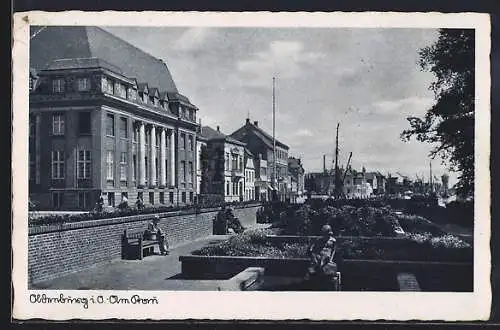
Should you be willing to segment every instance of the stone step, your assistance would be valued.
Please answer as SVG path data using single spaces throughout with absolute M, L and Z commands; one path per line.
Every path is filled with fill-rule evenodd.
M 421 291 L 419 284 L 414 274 L 408 273 L 398 273 L 397 276 L 397 280 L 399 285 L 400 291 Z

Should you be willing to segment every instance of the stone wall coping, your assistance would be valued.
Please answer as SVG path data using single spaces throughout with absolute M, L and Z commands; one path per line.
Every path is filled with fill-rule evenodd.
M 37 225 L 29 227 L 29 235 L 41 234 L 46 233 L 61 231 L 80 229 L 94 227 L 109 225 L 143 221 L 153 219 L 157 214 L 161 218 L 167 218 L 182 215 L 186 215 L 212 212 L 220 210 L 220 208 L 216 208 L 208 209 L 194 210 L 189 212 L 178 210 L 180 211 L 174 211 L 157 213 L 143 214 L 122 217 L 108 218 L 70 222 L 50 224 Z
M 172 217 L 182 215 L 187 215 L 204 213 L 213 212 L 221 210 L 221 207 L 215 207 L 211 208 L 207 208 L 171 211 L 156 213 L 141 214 L 119 217 L 77 221 L 71 222 L 65 222 L 50 224 L 30 225 L 28 234 L 29 236 L 33 235 L 72 230 L 116 224 L 136 222 L 148 220 L 152 219 L 154 216 L 158 215 L 162 218 Z M 235 206 L 231 206 L 236 209 L 241 209 L 259 206 L 262 204 L 257 203 L 255 204 L 248 204 Z
M 235 260 L 233 261 L 244 260 L 264 260 L 284 262 L 291 261 L 309 261 L 309 258 L 279 258 L 261 257 L 239 256 L 210 256 L 188 255 L 179 256 L 179 261 L 194 261 L 207 262 L 228 261 Z M 473 262 L 461 262 L 439 261 L 419 261 L 397 260 L 369 259 L 344 259 L 342 263 L 361 263 L 384 264 L 388 265 L 393 264 L 420 265 L 422 264 L 431 266 L 432 265 L 464 266 L 473 264 Z

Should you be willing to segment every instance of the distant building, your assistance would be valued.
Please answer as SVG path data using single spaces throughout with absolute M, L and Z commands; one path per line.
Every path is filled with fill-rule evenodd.
M 261 189 L 268 189 L 267 196 L 271 198 L 273 189 L 276 189 L 277 197 L 284 202 L 287 198 L 289 190 L 288 183 L 288 153 L 289 147 L 283 143 L 276 139 L 276 154 L 274 154 L 273 141 L 273 137 L 259 127 L 257 120 L 252 123 L 247 117 L 245 125 L 244 125 L 231 134 L 231 137 L 244 143 L 253 155 L 262 155 L 261 158 L 267 162 L 267 176 L 269 185 L 259 186 L 259 194 Z M 273 186 L 273 179 L 274 177 L 276 186 Z M 274 167 L 276 167 L 276 173 L 274 173 Z
M 261 154 L 254 158 L 255 174 L 255 179 L 254 183 L 256 200 L 263 201 L 269 201 L 271 197 L 270 192 L 272 190 L 270 177 L 268 175 L 268 171 L 267 160 L 263 159 Z
M 218 195 L 226 202 L 241 201 L 244 199 L 244 174 L 245 144 L 242 142 L 220 132 L 220 128 L 213 129 L 208 126 L 202 126 L 201 133 L 206 140 L 206 147 L 208 163 L 206 192 L 207 194 Z
M 255 171 L 254 156 L 249 150 L 245 148 L 245 180 L 244 184 L 245 190 L 244 200 L 247 201 L 256 200 L 255 189 Z
M 196 165 L 197 163 L 196 170 L 196 193 L 198 198 L 202 191 L 207 189 L 203 186 L 206 186 L 206 179 L 204 176 L 208 170 L 207 147 L 207 140 L 205 136 L 204 137 L 202 133 L 201 120 L 197 131 L 197 135 L 196 154 L 197 158 Z
M 291 186 L 291 190 L 294 195 L 295 193 L 295 198 L 304 195 L 305 179 L 305 171 L 302 165 L 301 159 L 299 158 L 289 157 L 288 162 L 288 169 L 290 176 Z

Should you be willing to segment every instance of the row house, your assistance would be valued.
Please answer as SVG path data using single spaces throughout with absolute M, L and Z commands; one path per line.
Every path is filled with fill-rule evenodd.
M 220 196 L 226 202 L 243 201 L 245 193 L 245 163 L 245 144 L 226 135 L 221 132 L 219 126 L 215 129 L 208 126 L 202 126 L 200 134 L 206 141 L 206 152 L 204 158 L 207 162 L 206 173 L 201 174 L 206 180 L 200 192 L 203 195 L 213 195 Z
M 96 27 L 74 26 L 68 27 L 48 26 L 30 41 L 30 84 L 29 107 L 30 128 L 29 137 L 29 195 L 42 209 L 88 210 L 93 208 L 99 196 L 103 196 L 106 204 L 112 208 L 127 198 L 130 205 L 140 198 L 146 205 L 176 205 L 193 203 L 196 195 L 197 141 L 196 108 L 185 95 L 180 94 L 165 63 L 106 31 Z
M 304 193 L 304 187 L 305 183 L 304 178 L 305 172 L 300 158 L 289 157 L 288 162 L 288 170 L 290 174 L 291 198 L 292 201 L 296 201 L 297 197 L 301 197 Z
M 253 154 L 245 147 L 245 180 L 244 184 L 245 190 L 244 201 L 249 201 L 256 200 L 255 183 L 255 163 Z
M 256 162 L 260 163 L 263 159 L 266 163 L 266 175 L 267 181 L 264 181 L 260 175 L 260 165 L 256 165 L 256 174 L 257 178 L 256 185 L 256 196 L 261 197 L 265 195 L 267 201 L 275 196 L 282 201 L 290 200 L 289 174 L 288 171 L 288 153 L 289 147 L 283 143 L 276 139 L 276 153 L 274 152 L 273 137 L 258 126 L 258 120 L 251 123 L 249 118 L 247 118 L 245 124 L 230 135 L 233 138 L 244 143 L 251 153 L 257 156 Z M 265 190 L 265 194 L 261 193 Z

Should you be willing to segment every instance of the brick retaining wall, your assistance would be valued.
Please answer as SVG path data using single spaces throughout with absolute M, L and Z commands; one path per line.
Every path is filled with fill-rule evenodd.
M 121 257 L 121 236 L 124 230 L 146 229 L 154 214 L 116 218 L 48 225 L 34 226 L 29 228 L 28 255 L 28 278 L 30 283 L 56 278 L 91 266 L 95 264 L 113 260 Z M 213 230 L 213 221 L 218 211 L 217 209 L 204 209 L 197 213 L 193 211 L 179 211 L 160 214 L 161 219 L 159 225 L 165 232 L 171 247 L 211 235 Z M 256 223 L 256 212 L 260 205 L 250 205 L 234 208 L 235 215 L 246 226 Z

